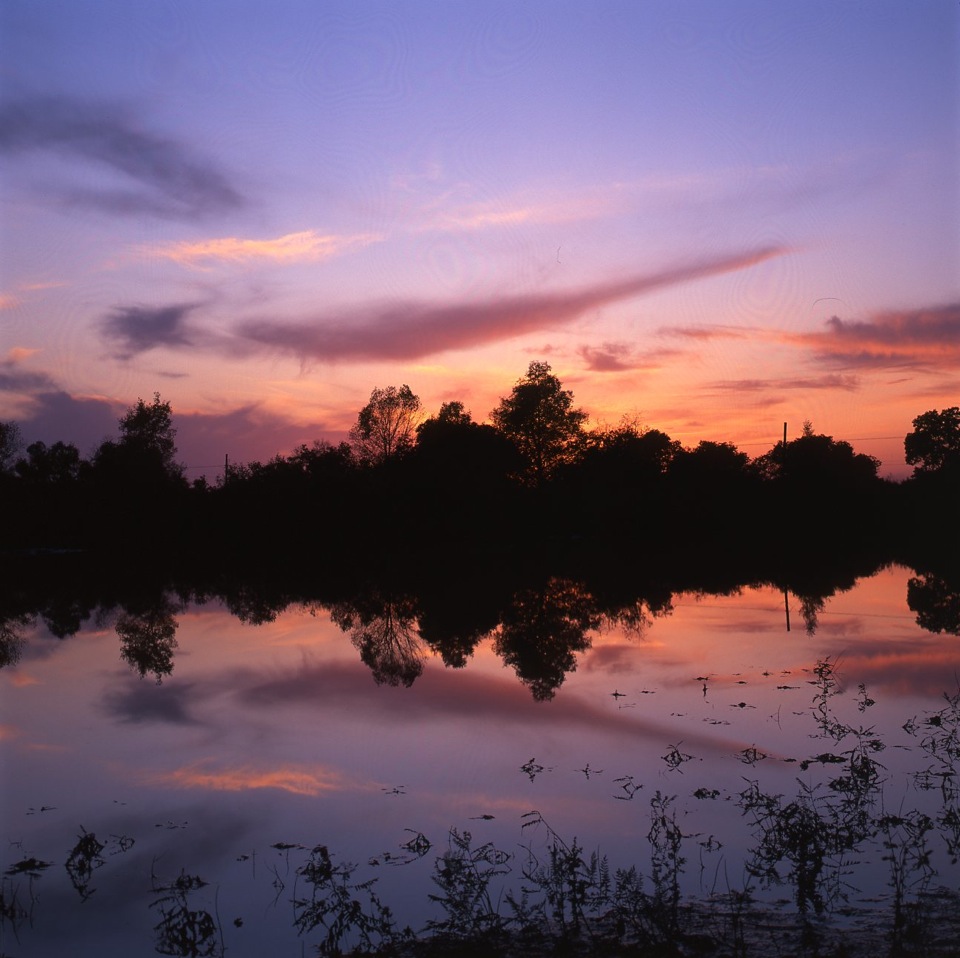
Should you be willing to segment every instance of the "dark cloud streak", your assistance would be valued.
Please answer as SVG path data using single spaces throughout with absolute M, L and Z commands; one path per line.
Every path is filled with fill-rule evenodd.
M 120 348 L 116 358 L 129 359 L 138 354 L 161 346 L 170 347 L 188 347 L 194 344 L 194 339 L 185 328 L 184 320 L 198 304 L 180 304 L 160 307 L 144 307 L 132 306 L 115 308 L 112 315 L 103 320 L 101 328 L 105 337 L 118 343 Z
M 49 151 L 74 161 L 81 159 L 106 168 L 130 181 L 130 188 L 95 189 L 65 186 L 60 193 L 65 202 L 126 215 L 152 214 L 160 217 L 189 219 L 231 211 L 244 206 L 244 199 L 214 163 L 195 154 L 182 144 L 141 129 L 127 111 L 111 105 L 90 103 L 64 96 L 22 98 L 0 107 L 0 153 L 10 155 L 35 151 Z
M 880 312 L 867 321 L 847 321 L 835 316 L 828 320 L 825 331 L 790 336 L 788 341 L 813 349 L 819 361 L 846 368 L 943 369 L 960 368 L 960 302 L 922 309 Z

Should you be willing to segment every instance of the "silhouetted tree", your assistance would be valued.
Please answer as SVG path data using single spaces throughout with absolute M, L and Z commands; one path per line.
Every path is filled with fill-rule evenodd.
M 747 453 L 740 451 L 733 443 L 702 441 L 693 449 L 680 449 L 669 464 L 669 470 L 672 477 L 706 488 L 715 483 L 727 483 L 741 479 L 746 475 L 749 461 Z
M 76 480 L 79 476 L 82 464 L 79 451 L 76 446 L 59 441 L 48 447 L 41 440 L 27 447 L 27 457 L 19 459 L 15 466 L 16 473 L 25 481 L 43 485 L 56 483 L 61 484 Z
M 904 441 L 906 463 L 914 466 L 914 475 L 928 474 L 949 470 L 960 470 L 960 407 L 955 406 L 938 411 L 932 409 L 913 419 L 913 431 L 907 434 Z
M 755 466 L 764 478 L 787 484 L 847 489 L 870 484 L 877 479 L 879 460 L 872 456 L 855 452 L 850 444 L 827 435 L 814 433 L 809 423 L 805 423 L 803 435 L 785 444 L 781 441 L 772 450 L 755 461 Z
M 22 438 L 20 430 L 17 424 L 11 421 L 0 421 L 0 473 L 6 472 L 11 469 L 22 446 Z
M 498 406 L 490 414 L 495 427 L 513 442 L 527 461 L 528 467 L 527 476 L 533 483 L 539 485 L 563 463 L 571 461 L 579 451 L 583 440 L 583 427 L 588 415 L 582 410 L 573 408 L 573 391 L 563 389 L 559 378 L 552 374 L 550 365 L 544 362 L 531 362 L 526 375 L 516 383 L 508 397 L 502 398 Z
M 121 446 L 135 451 L 143 457 L 156 459 L 166 475 L 172 479 L 180 479 L 183 474 L 183 467 L 175 461 L 176 449 L 175 441 L 176 431 L 173 425 L 170 402 L 161 401 L 160 393 L 155 393 L 152 402 L 148 405 L 142 398 L 119 419 Z
M 407 384 L 398 387 L 375 388 L 371 393 L 370 400 L 361 410 L 350 435 L 357 456 L 361 461 L 372 464 L 382 463 L 409 450 L 413 444 L 416 427 L 420 419 L 421 402 Z
M 355 466 L 351 446 L 345 442 L 334 445 L 324 440 L 316 440 L 310 445 L 303 444 L 297 447 L 287 459 L 290 464 L 300 471 L 313 482 L 324 482 L 347 475 Z
M 510 500 L 517 489 L 513 477 L 525 467 L 523 460 L 513 443 L 490 425 L 475 423 L 460 402 L 442 405 L 439 415 L 427 419 L 417 428 L 417 443 L 412 455 L 403 463 L 408 470 L 406 500 L 416 518 L 416 528 L 409 531 L 448 538 L 468 535 L 490 538 L 505 527 L 511 513 Z
M 600 467 L 607 471 L 618 471 L 632 484 L 662 477 L 682 450 L 680 442 L 672 439 L 665 433 L 656 429 L 642 429 L 632 422 L 626 421 L 612 429 L 597 430 L 590 434 L 584 461 L 588 468 Z

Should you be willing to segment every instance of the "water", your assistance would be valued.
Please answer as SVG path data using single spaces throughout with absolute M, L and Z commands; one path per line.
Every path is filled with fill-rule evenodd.
M 958 888 L 956 711 L 958 636 L 921 629 L 905 599 L 912 571 L 894 565 L 819 603 L 768 587 L 748 587 L 729 595 L 683 593 L 615 615 L 601 614 L 574 584 L 554 579 L 541 593 L 517 596 L 494 632 L 454 650 L 449 641 L 425 644 L 426 622 L 407 599 L 353 606 L 294 603 L 282 610 L 229 601 L 251 621 L 243 622 L 218 598 L 109 607 L 85 618 L 78 633 L 58 640 L 39 618 L 12 624 L 19 658 L 2 670 L 2 954 L 15 956 L 134 954 L 308 955 L 325 940 L 310 879 L 329 862 L 372 915 L 371 892 L 402 928 L 446 920 L 436 863 L 449 849 L 485 847 L 491 902 L 508 918 L 507 892 L 531 887 L 552 846 L 608 856 L 611 875 L 634 864 L 661 905 L 716 901 L 746 890 L 789 920 L 855 924 L 866 912 L 876 935 L 893 941 L 898 904 L 905 915 L 929 891 Z M 823 847 L 819 872 L 807 882 L 784 820 L 812 817 L 820 834 L 862 813 L 871 822 L 842 849 Z

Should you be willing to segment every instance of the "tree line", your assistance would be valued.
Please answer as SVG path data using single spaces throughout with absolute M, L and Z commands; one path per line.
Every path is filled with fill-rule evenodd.
M 960 527 L 960 406 L 923 412 L 904 439 L 905 457 L 914 474 L 902 483 L 879 478 L 879 461 L 805 423 L 801 434 L 753 459 L 730 442 L 703 441 L 689 448 L 660 430 L 626 419 L 612 427 L 588 428 L 588 417 L 546 362 L 533 362 L 482 424 L 459 401 L 446 402 L 431 416 L 408 385 L 374 388 L 345 442 L 317 441 L 268 460 L 231 465 L 216 483 L 186 480 L 184 466 L 177 461 L 176 430 L 169 401 L 140 399 L 118 420 L 119 437 L 103 441 L 88 459 L 70 442 L 22 444 L 16 422 L 0 423 L 0 478 L 6 549 L 134 546 L 141 550 L 180 548 L 219 555 L 276 550 L 308 556 L 332 550 L 372 563 L 450 542 L 515 549 L 575 549 L 601 541 L 636 549 L 686 549 L 693 542 L 719 552 L 761 548 L 803 549 L 807 539 L 830 535 L 875 547 L 886 540 L 908 550 L 944 546 Z

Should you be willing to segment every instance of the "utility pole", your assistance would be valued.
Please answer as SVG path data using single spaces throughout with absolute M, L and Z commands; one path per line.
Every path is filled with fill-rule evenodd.
M 783 444 L 786 448 L 787 440 L 787 422 L 783 422 Z
M 224 476 L 224 485 L 226 485 L 228 481 L 229 477 L 229 455 L 225 453 Z

